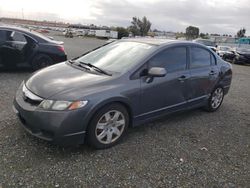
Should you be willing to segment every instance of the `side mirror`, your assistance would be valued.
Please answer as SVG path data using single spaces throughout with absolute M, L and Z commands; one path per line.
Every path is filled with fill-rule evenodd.
M 148 74 L 149 76 L 156 77 L 164 77 L 165 76 L 167 72 L 165 68 L 159 67 L 153 67 L 149 69 Z

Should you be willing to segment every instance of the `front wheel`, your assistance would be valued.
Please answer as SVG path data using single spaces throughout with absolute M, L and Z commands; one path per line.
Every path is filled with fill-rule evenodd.
M 209 97 L 207 105 L 205 109 L 210 112 L 213 112 L 217 110 L 221 105 L 223 101 L 224 95 L 224 91 L 222 87 L 218 87 L 216 88 L 215 88 L 211 94 L 211 96 Z
M 129 116 L 127 111 L 125 107 L 119 104 L 114 103 L 107 106 L 106 106 L 97 112 L 92 119 L 92 120 L 87 131 L 87 140 L 90 145 L 97 149 L 103 149 L 111 147 L 119 142 L 124 135 L 128 127 L 129 121 Z

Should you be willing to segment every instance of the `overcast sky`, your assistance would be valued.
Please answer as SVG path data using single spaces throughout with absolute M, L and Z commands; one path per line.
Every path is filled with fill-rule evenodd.
M 168 31 L 185 31 L 185 28 L 190 25 L 197 26 L 200 28 L 200 32 L 217 33 L 221 34 L 225 33 L 234 35 L 241 27 L 245 27 L 247 30 L 247 35 L 250 35 L 250 0 L 115 0 L 70 0 L 66 1 L 58 0 L 45 0 L 41 1 L 27 0 L 0 0 L 0 17 L 10 17 L 30 19 L 61 21 L 66 21 L 72 23 L 77 23 L 88 24 L 92 23 L 96 25 L 117 26 L 122 26 L 126 27 L 130 25 L 131 20 L 133 16 L 141 17 L 146 16 L 152 23 L 152 29 L 156 29 Z

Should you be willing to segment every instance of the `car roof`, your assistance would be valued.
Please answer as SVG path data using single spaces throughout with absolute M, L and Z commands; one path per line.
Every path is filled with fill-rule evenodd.
M 0 26 L 0 31 L 1 29 L 4 30 L 10 30 L 23 33 L 29 36 L 39 42 L 52 42 L 47 37 L 35 32 L 29 31 L 28 29 L 14 26 Z
M 193 42 L 189 41 L 172 40 L 168 39 L 163 39 L 147 38 L 128 38 L 126 39 L 121 39 L 121 41 L 127 41 L 136 42 L 143 43 L 147 44 L 160 46 L 164 45 L 173 44 L 194 44 Z
M 14 26 L 0 26 L 0 29 L 7 29 L 5 30 L 10 29 L 16 31 L 25 32 L 29 33 L 29 31 L 30 30 L 26 29 L 20 27 Z

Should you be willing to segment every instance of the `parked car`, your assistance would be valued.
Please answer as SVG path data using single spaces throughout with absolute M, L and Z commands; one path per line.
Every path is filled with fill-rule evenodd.
M 201 107 L 211 112 L 216 111 L 222 103 L 224 95 L 228 93 L 232 77 L 231 65 L 220 58 L 215 53 L 205 46 L 193 42 L 146 39 L 141 39 L 120 40 L 106 45 L 75 59 L 46 68 L 35 73 L 21 84 L 15 96 L 13 109 L 17 114 L 27 131 L 39 138 L 61 144 L 81 144 L 86 141 L 95 148 L 101 149 L 110 147 L 118 143 L 130 126 L 134 127 L 161 116 L 178 111 Z
M 217 54 L 221 57 L 223 57 L 224 54 L 232 54 L 233 53 L 233 49 L 231 47 L 225 46 L 217 46 L 216 50 Z
M 35 31 L 39 33 L 44 33 L 48 34 L 49 33 L 48 29 L 39 29 Z
M 234 59 L 235 55 L 235 50 L 233 48 L 226 46 L 217 46 L 216 53 L 224 60 L 229 62 L 233 62 L 231 61 Z
M 26 67 L 31 67 L 35 70 L 54 64 L 60 62 L 67 60 L 66 54 L 64 50 L 63 42 L 52 40 L 45 36 L 38 33 L 21 28 L 15 27 L 10 27 L 0 26 L 0 68 Z
M 65 30 L 67 31 L 63 32 L 66 38 L 73 38 L 73 32 L 70 30 Z
M 232 63 L 237 64 L 243 64 L 241 65 L 248 64 L 249 66 L 250 62 L 250 49 L 242 48 L 236 48 L 235 56 L 234 57 Z
M 207 39 L 196 39 L 192 41 L 198 43 L 205 45 L 206 46 L 215 52 L 216 52 L 216 47 L 217 47 L 215 42 L 212 41 Z

